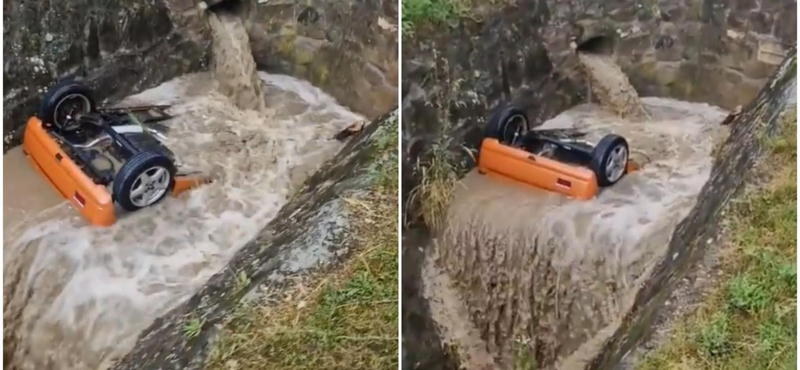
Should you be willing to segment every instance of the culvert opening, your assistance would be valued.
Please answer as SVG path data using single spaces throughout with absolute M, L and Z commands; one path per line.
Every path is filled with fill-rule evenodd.
M 28 209 L 26 221 L 7 227 L 4 236 L 5 276 L 5 300 L 6 324 L 6 364 L 17 369 L 62 369 L 79 370 L 105 368 L 132 348 L 139 333 L 156 319 L 189 297 L 223 266 L 273 218 L 296 189 L 327 159 L 343 146 L 332 138 L 338 131 L 365 118 L 341 106 L 333 98 L 307 82 L 287 76 L 256 71 L 240 19 L 226 14 L 211 13 L 216 20 L 213 26 L 215 67 L 210 71 L 185 75 L 123 100 L 121 106 L 168 104 L 174 118 L 162 122 L 164 141 L 186 169 L 209 174 L 213 182 L 149 208 L 124 215 L 110 228 L 89 227 L 64 201 L 49 209 Z
M 241 0 L 211 0 L 206 2 L 207 9 L 213 12 L 218 13 L 236 13 L 241 10 L 243 4 Z
M 576 50 L 581 53 L 592 54 L 605 55 L 609 55 L 613 53 L 614 45 L 614 40 L 612 37 L 601 35 L 593 36 L 578 44 Z
M 609 36 L 600 35 L 591 37 L 577 45 L 576 52 L 588 89 L 587 93 L 589 102 L 595 102 L 610 111 L 623 118 L 639 119 L 648 118 L 648 113 L 640 101 L 638 94 L 630 82 L 627 76 L 615 61 L 613 53 L 614 39 Z

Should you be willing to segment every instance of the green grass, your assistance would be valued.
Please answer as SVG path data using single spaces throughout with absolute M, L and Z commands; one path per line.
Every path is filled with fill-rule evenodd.
M 184 325 L 183 332 L 185 337 L 190 340 L 195 338 L 202 332 L 202 328 L 205 323 L 198 318 L 192 316 Z
M 461 7 L 453 0 L 404 0 L 402 3 L 402 33 L 405 35 L 413 34 L 416 27 L 424 23 L 438 25 L 448 23 L 456 20 L 461 12 Z
M 722 261 L 722 276 L 698 308 L 679 319 L 673 335 L 649 354 L 638 366 L 638 370 L 677 370 L 704 369 L 763 370 L 796 368 L 796 301 L 797 254 L 796 245 L 797 231 L 796 112 L 787 112 L 781 134 L 767 143 L 771 153 L 765 164 L 774 175 L 770 181 L 752 194 L 741 204 L 734 207 L 731 217 L 731 248 Z
M 350 220 L 356 247 L 350 253 L 346 261 L 330 270 L 312 273 L 293 286 L 276 304 L 241 305 L 221 332 L 206 366 L 207 370 L 256 369 L 289 370 L 312 369 L 396 369 L 398 365 L 398 243 L 397 134 L 396 125 L 383 128 L 374 144 L 379 165 L 368 169 L 373 184 L 366 197 L 344 199 L 352 213 Z

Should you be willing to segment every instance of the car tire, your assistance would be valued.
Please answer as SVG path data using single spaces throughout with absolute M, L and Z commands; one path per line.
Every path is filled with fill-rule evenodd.
M 172 161 L 164 155 L 153 151 L 143 151 L 134 155 L 122 166 L 113 184 L 113 193 L 114 199 L 124 210 L 133 211 L 156 204 L 174 189 L 176 169 Z
M 618 135 L 610 134 L 603 137 L 593 150 L 590 163 L 590 167 L 597 177 L 598 186 L 611 186 L 625 176 L 629 154 L 628 144 L 625 138 Z
M 50 88 L 42 101 L 38 114 L 39 119 L 45 124 L 49 124 L 54 126 L 61 131 L 67 131 L 77 128 L 73 125 L 69 125 L 60 115 L 63 108 L 61 104 L 68 102 L 83 105 L 82 107 L 75 107 L 81 109 L 82 114 L 96 111 L 97 107 L 91 89 L 80 83 L 71 80 L 67 80 L 59 83 Z
M 502 144 L 514 146 L 518 146 L 522 144 L 522 137 L 530 130 L 530 126 L 528 118 L 526 114 L 522 109 L 512 106 L 508 106 L 496 111 L 492 116 L 487 127 L 486 136 L 497 139 Z

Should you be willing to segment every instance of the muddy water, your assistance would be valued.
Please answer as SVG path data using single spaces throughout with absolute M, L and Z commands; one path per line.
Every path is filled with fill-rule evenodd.
M 296 187 L 341 145 L 332 138 L 336 132 L 362 117 L 343 108 L 330 97 L 307 83 L 286 76 L 259 74 L 268 108 L 262 112 L 240 110 L 231 100 L 221 95 L 210 73 L 183 76 L 128 99 L 127 104 L 174 104 L 169 112 L 178 116 L 166 122 L 168 145 L 187 169 L 199 170 L 212 175 L 214 182 L 152 207 L 124 215 L 110 228 L 89 227 L 65 202 L 26 217 L 26 221 L 4 234 L 4 360 L 19 369 L 101 369 L 131 348 L 138 333 L 157 317 L 187 298 L 221 267 L 274 216 Z M 26 163 L 14 164 L 20 168 L 9 168 L 6 160 L 5 173 L 32 172 Z M 17 186 L 18 194 L 4 194 L 5 198 L 25 196 L 25 186 Z M 15 181 L 6 176 L 6 188 Z
M 645 98 L 641 101 L 653 119 L 647 122 L 633 122 L 619 118 L 595 105 L 582 105 L 565 112 L 544 124 L 543 128 L 577 128 L 590 133 L 588 139 L 595 142 L 604 134 L 613 132 L 627 137 L 636 158 L 649 162 L 642 170 L 628 175 L 615 185 L 602 190 L 598 197 L 590 201 L 575 201 L 556 194 L 472 172 L 465 177 L 457 187 L 444 234 L 437 241 L 433 258 L 450 280 L 451 287 L 457 294 L 437 295 L 435 291 L 428 291 L 432 314 L 445 335 L 471 332 L 451 318 L 466 316 L 450 307 L 466 306 L 469 319 L 481 335 L 444 339 L 449 342 L 483 346 L 494 356 L 499 368 L 507 368 L 514 357 L 533 356 L 544 368 L 581 369 L 597 352 L 628 309 L 639 285 L 665 250 L 672 231 L 694 204 L 697 195 L 710 173 L 712 162 L 711 149 L 728 134 L 720 124 L 727 112 L 711 106 L 658 98 Z M 432 267 L 424 270 L 426 286 L 442 280 Z M 463 302 L 444 302 L 449 297 Z
M 642 119 L 649 117 L 643 106 L 637 93 L 630 83 L 628 77 L 614 61 L 613 56 L 587 53 L 578 53 L 581 68 L 586 76 L 589 87 L 596 103 L 623 118 Z
M 211 12 L 209 16 L 209 22 L 213 32 L 213 57 L 214 73 L 219 85 L 219 89 L 222 94 L 229 97 L 236 106 L 243 110 L 255 110 L 260 112 L 264 110 L 264 100 L 255 63 L 252 56 L 248 35 L 240 17 L 234 14 L 216 13 Z

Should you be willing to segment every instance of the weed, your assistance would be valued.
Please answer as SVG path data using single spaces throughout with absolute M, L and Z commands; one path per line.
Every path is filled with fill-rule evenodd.
M 458 181 L 454 166 L 450 162 L 450 152 L 438 145 L 434 145 L 430 158 L 424 165 L 418 165 L 421 181 L 411 193 L 410 202 L 417 205 L 417 213 L 432 230 L 437 231 L 441 230 L 444 225 L 447 211 L 454 194 L 455 185 Z
M 739 275 L 732 280 L 728 288 L 727 303 L 731 308 L 743 311 L 751 314 L 759 311 L 765 308 L 769 302 L 770 298 L 769 294 L 766 289 L 762 286 L 754 279 L 747 275 Z
M 717 312 L 705 326 L 701 328 L 697 339 L 699 347 L 708 355 L 712 357 L 716 357 L 726 355 L 730 350 L 730 338 L 729 319 L 724 312 Z
M 416 163 L 416 171 L 419 175 L 420 181 L 411 192 L 409 201 L 415 211 L 414 217 L 421 217 L 425 224 L 434 231 L 439 231 L 444 227 L 447 211 L 454 194 L 455 186 L 458 180 L 458 173 L 452 148 L 456 147 L 452 143 L 450 110 L 457 100 L 457 96 L 463 80 L 459 79 L 453 80 L 447 60 L 439 57 L 438 53 L 434 50 L 434 56 L 437 62 L 433 73 L 436 90 L 436 98 L 434 102 L 439 123 L 439 131 L 437 138 L 424 158 Z
M 537 363 L 534 356 L 534 353 L 530 345 L 530 339 L 519 338 L 515 342 L 513 365 L 512 370 L 537 370 Z
M 402 20 L 401 27 L 404 35 L 409 35 L 413 34 L 416 27 L 423 23 L 428 23 L 436 25 L 451 22 L 458 18 L 461 10 L 457 3 L 452 0 L 404 0 L 402 3 Z
M 237 280 L 234 289 L 235 292 L 238 293 L 245 289 L 251 282 L 251 280 L 247 275 L 245 271 L 241 271 L 237 276 Z
M 378 159 L 371 164 L 368 170 L 371 181 L 381 189 L 386 189 L 397 193 L 399 180 L 399 162 L 397 153 L 398 143 L 398 121 L 395 115 L 388 125 L 384 126 L 372 144 L 377 153 Z
M 185 338 L 189 340 L 193 339 L 199 335 L 202 331 L 203 324 L 205 323 L 196 317 L 192 317 L 184 323 L 183 333 Z

